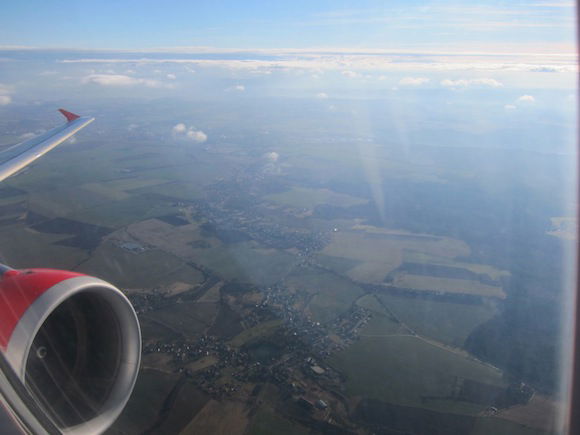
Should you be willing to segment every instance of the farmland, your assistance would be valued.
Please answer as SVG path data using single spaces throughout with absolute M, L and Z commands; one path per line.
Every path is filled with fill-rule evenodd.
M 457 182 L 464 168 L 450 170 L 428 146 L 411 160 L 395 145 L 388 149 L 377 140 L 338 136 L 289 107 L 289 116 L 312 130 L 302 142 L 287 133 L 288 123 L 271 123 L 277 138 L 275 159 L 268 134 L 243 137 L 228 124 L 237 114 L 213 107 L 214 117 L 191 107 L 191 113 L 208 123 L 209 140 L 202 144 L 177 140 L 171 133 L 173 106 L 168 106 L 145 132 L 122 131 L 103 123 L 115 133 L 116 140 L 85 139 L 76 146 L 55 151 L 27 172 L 8 180 L 0 195 L 2 260 L 16 267 L 59 267 L 98 276 L 120 287 L 133 302 L 141 323 L 144 347 L 142 373 L 132 399 L 111 433 L 288 433 L 431 433 L 430 421 L 450 430 L 468 429 L 473 433 L 549 433 L 557 405 L 546 385 L 554 374 L 547 362 L 548 350 L 534 351 L 537 337 L 544 344 L 548 336 L 526 331 L 518 348 L 535 355 L 533 369 L 489 360 L 501 338 L 512 336 L 499 329 L 510 309 L 526 320 L 545 303 L 527 299 L 519 273 L 527 267 L 510 262 L 527 256 L 495 230 L 506 208 L 495 209 L 473 180 Z M 538 262 L 536 283 L 549 283 L 542 241 L 529 250 Z M 249 110 L 249 132 L 269 114 Z M 369 182 L 366 167 L 386 177 Z M 567 220 L 551 222 L 558 232 Z

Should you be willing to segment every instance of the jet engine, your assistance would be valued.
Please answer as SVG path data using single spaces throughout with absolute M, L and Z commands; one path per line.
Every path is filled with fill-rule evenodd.
M 100 279 L 72 272 L 48 269 L 31 269 L 15 270 L 0 265 L 0 348 L 14 371 L 46 413 L 63 432 L 75 434 L 101 433 L 111 425 L 122 411 L 132 392 L 138 373 L 141 351 L 141 334 L 136 314 L 130 302 L 116 287 Z

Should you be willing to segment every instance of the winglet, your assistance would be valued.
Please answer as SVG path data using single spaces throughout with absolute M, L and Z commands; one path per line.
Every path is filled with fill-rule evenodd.
M 58 109 L 66 118 L 68 122 L 70 122 L 80 118 L 80 116 L 65 110 L 61 108 L 62 109 Z

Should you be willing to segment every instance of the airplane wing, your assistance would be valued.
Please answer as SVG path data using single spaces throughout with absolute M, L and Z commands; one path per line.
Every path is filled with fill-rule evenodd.
M 62 109 L 58 109 L 67 119 L 66 123 L 47 132 L 38 136 L 8 148 L 0 152 L 0 182 L 28 165 L 72 136 L 94 120 L 94 118 L 80 116 Z

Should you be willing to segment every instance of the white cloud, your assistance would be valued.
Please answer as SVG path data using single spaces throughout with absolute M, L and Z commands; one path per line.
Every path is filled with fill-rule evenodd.
M 360 77 L 360 74 L 356 72 L 349 70 L 344 70 L 346 71 L 342 71 L 342 75 L 346 76 L 344 77 L 355 78 Z
M 254 75 L 270 75 L 272 74 L 272 70 L 268 69 L 253 69 L 248 72 Z
M 240 84 L 239 84 L 232 86 L 225 89 L 226 92 L 244 92 L 245 90 L 245 86 Z
M 276 162 L 279 158 L 279 154 L 276 152 L 272 151 L 265 154 L 264 157 L 268 160 L 272 162 Z
M 174 134 L 185 133 L 187 129 L 186 125 L 182 123 L 177 123 L 172 129 L 172 131 Z
M 12 102 L 12 98 L 10 95 L 12 92 L 12 87 L 0 83 L 0 106 L 4 106 L 9 104 Z
M 172 87 L 157 80 L 138 78 L 131 77 L 126 75 L 116 74 L 89 74 L 82 79 L 82 82 L 86 84 L 95 84 L 103 86 L 119 87 L 123 87 L 141 85 L 148 87 Z
M 479 87 L 485 87 L 498 88 L 504 85 L 500 82 L 491 78 L 480 78 L 478 79 L 460 79 L 456 80 L 446 79 L 440 82 L 441 86 L 452 89 L 463 89 L 474 86 Z
M 533 103 L 535 102 L 535 98 L 531 95 L 521 95 L 517 100 L 517 102 L 526 103 Z
M 192 126 L 188 127 L 183 123 L 177 123 L 172 129 L 172 133 L 174 137 L 178 138 L 182 138 L 193 141 L 197 143 L 204 143 L 207 139 L 207 135 L 203 131 L 199 130 Z
M 318 92 L 320 93 L 317 93 L 315 97 L 319 99 L 326 99 L 328 98 L 328 94 L 327 94 L 323 92 Z
M 202 143 L 206 141 L 207 140 L 207 136 L 204 132 L 200 130 L 196 130 L 192 128 L 191 128 L 186 132 L 186 137 L 191 140 L 198 143 Z
M 171 73 L 170 73 L 166 75 L 167 78 L 171 80 L 175 80 L 176 79 L 176 75 Z
M 139 125 L 135 123 L 132 123 L 128 125 L 127 130 L 131 132 L 132 131 L 133 131 L 139 127 Z
M 526 105 L 535 103 L 535 97 L 526 94 L 519 97 L 516 100 L 513 104 L 506 104 L 503 109 L 510 110 L 514 110 L 521 106 L 526 106 Z
M 422 77 L 406 77 L 402 79 L 401 79 L 398 84 L 402 86 L 419 86 L 429 82 L 430 81 L 428 78 Z

